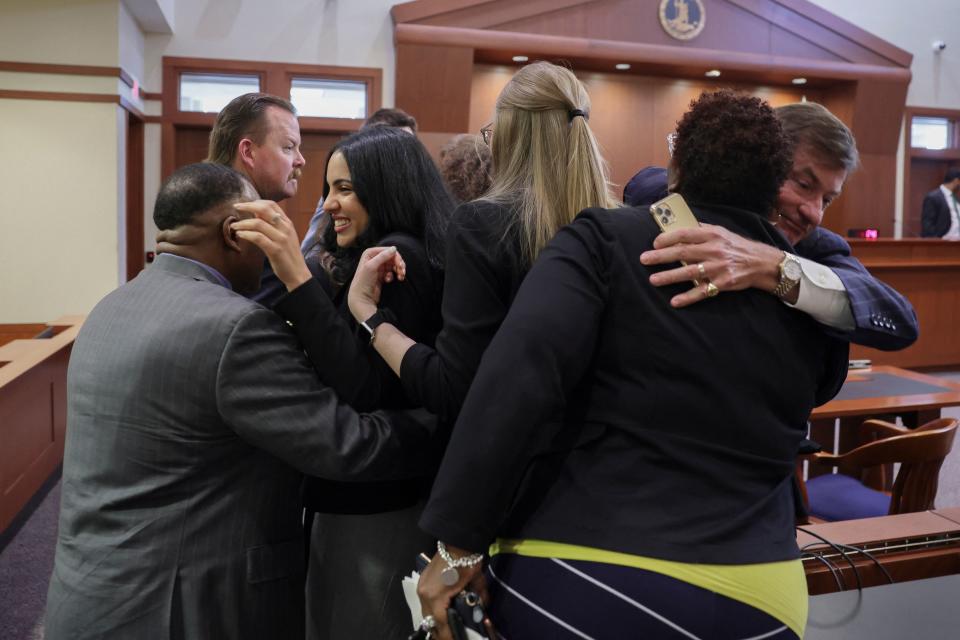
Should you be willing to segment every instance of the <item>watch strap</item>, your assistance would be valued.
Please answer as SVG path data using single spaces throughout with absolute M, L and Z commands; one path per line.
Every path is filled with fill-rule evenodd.
M 790 278 L 787 274 L 787 266 L 790 262 L 796 264 L 799 269 L 802 269 L 799 260 L 792 254 L 785 252 L 783 260 L 779 263 L 779 279 L 777 285 L 774 290 L 774 294 L 779 298 L 783 299 L 791 290 L 799 284 L 801 278 Z
M 366 320 L 358 324 L 369 334 L 371 344 L 375 337 L 375 332 L 378 326 L 384 323 L 393 323 L 395 322 L 393 314 L 387 308 L 380 308 L 371 316 Z

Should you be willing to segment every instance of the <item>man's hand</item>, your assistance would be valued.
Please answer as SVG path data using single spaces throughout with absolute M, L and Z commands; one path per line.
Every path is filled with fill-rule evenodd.
M 309 280 L 312 276 L 301 253 L 299 240 L 292 222 L 275 202 L 267 200 L 258 200 L 253 202 L 235 203 L 234 208 L 238 211 L 254 215 L 236 222 L 230 225 L 239 238 L 249 241 L 261 249 L 269 260 L 274 272 L 290 292 Z
M 362 254 L 348 294 L 348 306 L 357 322 L 364 322 L 377 311 L 382 289 L 382 284 L 391 282 L 395 279 L 403 281 L 406 276 L 406 264 L 395 247 L 373 247 L 365 250 Z
M 783 258 L 783 252 L 775 247 L 744 238 L 719 226 L 704 224 L 697 228 L 680 229 L 659 235 L 654 241 L 654 249 L 640 255 L 640 262 L 647 266 L 673 263 L 682 261 L 687 265 L 652 274 L 649 281 L 656 287 L 691 281 L 709 282 L 716 286 L 720 292 L 757 288 L 772 293 L 776 287 L 779 279 L 779 265 Z M 678 308 L 693 304 L 706 298 L 705 287 L 699 286 L 671 298 L 671 306 Z

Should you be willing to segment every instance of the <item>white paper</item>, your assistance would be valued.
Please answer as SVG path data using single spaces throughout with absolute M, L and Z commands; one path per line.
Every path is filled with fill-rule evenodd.
M 407 604 L 411 612 L 412 624 L 413 630 L 418 629 L 423 618 L 421 606 L 416 590 L 419 580 L 419 573 L 413 571 L 410 576 L 403 578 L 401 583 Z M 466 628 L 466 633 L 468 640 L 483 640 L 482 636 L 470 628 Z

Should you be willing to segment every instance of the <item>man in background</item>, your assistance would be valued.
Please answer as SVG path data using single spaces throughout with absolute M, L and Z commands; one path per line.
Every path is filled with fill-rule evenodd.
M 57 550 L 47 601 L 46 638 L 50 640 L 92 638 L 302 638 L 304 634 L 304 549 L 300 499 L 301 472 L 343 481 L 411 478 L 436 460 L 430 446 L 433 422 L 423 411 L 358 414 L 322 385 L 289 327 L 271 311 L 243 296 L 258 288 L 264 255 L 230 225 L 249 214 L 242 207 L 272 207 L 269 223 L 292 234 L 292 222 L 272 203 L 241 204 L 257 198 L 244 176 L 224 166 L 201 162 L 178 169 L 162 186 L 155 205 L 159 256 L 149 268 L 101 300 L 90 314 L 75 342 L 68 371 L 67 430 Z M 418 453 L 403 456 L 401 446 Z
M 291 103 L 279 97 L 261 93 L 248 93 L 235 98 L 219 112 L 210 135 L 207 162 L 228 166 L 245 175 L 251 182 L 261 198 L 279 203 L 296 195 L 305 160 L 300 151 L 301 135 L 295 109 Z M 285 293 L 285 289 L 273 273 L 269 263 L 264 261 L 261 287 L 251 295 L 253 299 L 268 305 Z M 313 266 L 312 271 L 319 272 L 319 266 Z
M 418 126 L 416 119 L 401 109 L 393 108 L 381 108 L 368 117 L 362 126 L 360 130 L 378 126 L 384 126 L 396 128 L 415 136 L 417 132 Z M 323 199 L 321 198 L 318 202 L 315 210 L 301 244 L 301 250 L 306 257 L 322 236 L 322 227 L 324 223 Z
M 904 349 L 916 340 L 919 326 L 912 305 L 897 291 L 873 277 L 851 253 L 850 246 L 842 237 L 820 226 L 826 207 L 839 196 L 845 181 L 860 162 L 855 140 L 848 128 L 824 107 L 811 101 L 778 107 L 775 111 L 786 133 L 795 141 L 793 167 L 780 190 L 777 215 L 772 221 L 796 250 L 796 255 L 740 237 L 722 228 L 709 225 L 662 234 L 655 241 L 654 250 L 645 252 L 640 259 L 646 265 L 667 264 L 683 260 L 687 265 L 651 275 L 652 284 L 662 286 L 695 280 L 712 282 L 719 292 L 758 287 L 781 298 L 785 303 L 811 315 L 834 335 L 850 342 L 884 350 Z M 666 172 L 645 169 L 631 182 L 624 197 L 628 204 L 639 207 L 667 195 Z M 707 287 L 701 285 L 674 297 L 671 304 L 679 308 L 705 300 Z
M 210 135 L 207 161 L 232 167 L 250 180 L 261 198 L 279 202 L 296 195 L 305 160 L 300 151 L 301 138 L 299 125 L 294 107 L 287 101 L 279 97 L 261 93 L 248 93 L 233 99 L 218 115 Z
M 960 192 L 960 168 L 954 168 L 947 171 L 942 184 L 936 189 L 926 194 L 922 204 L 922 227 L 921 236 L 955 240 L 960 239 L 960 202 L 958 202 L 958 192 Z

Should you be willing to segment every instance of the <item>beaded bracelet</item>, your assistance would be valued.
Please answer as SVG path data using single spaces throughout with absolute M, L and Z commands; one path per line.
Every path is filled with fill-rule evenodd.
M 457 567 L 473 567 L 479 564 L 483 561 L 483 554 L 473 554 L 455 559 L 452 557 L 442 541 L 437 541 L 437 551 L 441 558 L 448 566 L 441 571 L 441 580 L 445 586 L 454 586 L 459 582 L 460 578 Z

